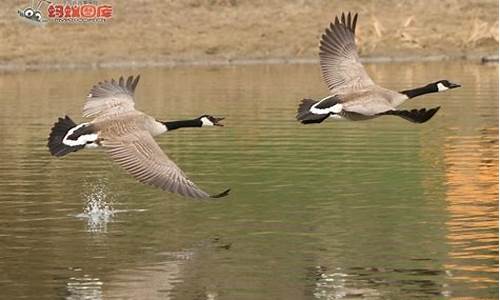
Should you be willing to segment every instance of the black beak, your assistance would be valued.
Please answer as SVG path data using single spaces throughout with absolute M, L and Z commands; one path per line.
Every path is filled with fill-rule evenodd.
M 224 125 L 217 122 L 224 120 L 224 117 L 219 118 L 215 117 L 213 117 L 212 121 L 214 124 L 214 126 L 218 126 L 223 127 Z
M 452 83 L 450 81 L 449 89 L 451 89 L 461 87 L 461 85 L 460 84 Z

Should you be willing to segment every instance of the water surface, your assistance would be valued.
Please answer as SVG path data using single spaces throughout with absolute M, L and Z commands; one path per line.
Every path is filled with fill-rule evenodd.
M 498 65 L 446 63 L 368 65 L 368 71 L 379 84 L 398 91 L 444 78 L 462 84 L 463 88 L 410 100 L 404 108 L 442 107 L 430 122 L 418 125 L 392 116 L 361 122 L 326 122 L 318 126 L 301 126 L 294 119 L 297 104 L 302 97 L 323 98 L 327 92 L 316 65 L 288 65 L 163 69 L 33 72 L 0 75 L 1 104 L 0 117 L 0 299 L 364 299 L 441 298 L 498 299 Z M 81 109 L 90 86 L 100 80 L 139 72 L 142 76 L 136 94 L 138 108 L 166 121 L 194 117 L 207 113 L 226 117 L 224 128 L 181 129 L 156 139 L 160 145 L 201 188 L 213 193 L 231 187 L 231 196 L 214 202 L 186 199 L 136 183 L 99 150 L 75 153 L 61 159 L 51 158 L 45 146 L 48 132 L 56 118 L 66 114 L 81 122 Z

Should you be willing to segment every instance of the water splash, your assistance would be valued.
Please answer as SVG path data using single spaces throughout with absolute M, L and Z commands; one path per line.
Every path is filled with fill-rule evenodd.
M 71 277 L 67 283 L 66 282 L 66 287 L 68 295 L 64 298 L 67 300 L 78 300 L 82 299 L 97 300 L 103 299 L 103 294 L 102 290 L 103 282 L 98 278 L 94 278 L 91 276 L 86 274 L 81 277 Z
M 86 200 L 86 205 L 83 210 L 83 212 L 77 215 L 78 218 L 87 219 L 87 232 L 107 232 L 107 224 L 112 221 L 115 211 L 113 208 L 113 197 L 110 192 L 105 181 L 100 179 L 98 182 L 92 184 L 88 183 L 85 189 L 87 191 L 82 195 Z
M 317 278 L 314 294 L 315 299 L 325 300 L 344 299 L 371 299 L 375 300 L 384 298 L 378 290 L 372 287 L 367 287 L 363 286 L 362 282 L 357 282 L 350 278 L 354 276 L 351 274 L 344 273 L 341 268 L 336 268 L 333 273 L 326 273 L 326 268 L 322 266 L 317 266 L 316 274 Z

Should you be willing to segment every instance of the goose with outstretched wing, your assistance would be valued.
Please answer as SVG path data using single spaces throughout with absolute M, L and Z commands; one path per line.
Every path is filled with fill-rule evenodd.
M 425 94 L 439 92 L 461 86 L 446 80 L 440 80 L 418 88 L 398 92 L 378 86 L 372 80 L 363 66 L 358 55 L 355 39 L 355 34 L 358 14 L 342 13 L 340 17 L 336 17 L 333 23 L 326 29 L 321 38 L 319 51 L 321 73 L 330 91 L 330 95 L 320 100 L 303 99 L 297 110 L 297 120 L 304 124 L 320 123 L 328 118 L 353 120 L 353 121 L 370 119 L 386 115 L 398 116 L 413 123 L 424 123 L 434 116 L 440 107 L 426 109 L 398 110 L 397 107 L 409 99 Z
M 229 189 L 216 195 L 210 195 L 196 186 L 172 160 L 166 155 L 155 141 L 153 137 L 172 130 L 189 127 L 224 126 L 218 122 L 224 119 L 206 115 L 190 120 L 163 122 L 135 109 L 134 93 L 140 77 L 129 76 L 126 80 L 122 77 L 116 80 L 100 82 L 91 89 L 83 109 L 83 117 L 93 118 L 91 122 L 76 124 L 67 116 L 61 118 L 54 124 L 48 139 L 48 147 L 51 154 L 58 157 L 87 148 L 103 148 L 109 153 L 110 157 L 120 165 L 130 174 L 139 181 L 183 196 L 195 198 L 217 198 L 225 196 L 229 193 Z

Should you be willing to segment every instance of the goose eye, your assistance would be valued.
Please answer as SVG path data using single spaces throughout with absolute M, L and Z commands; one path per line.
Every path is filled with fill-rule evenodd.
M 28 18 L 31 18 L 33 16 L 34 12 L 31 8 L 26 8 L 24 11 L 24 16 Z
M 42 16 L 40 12 L 36 12 L 35 15 L 36 20 L 40 22 L 42 20 Z

